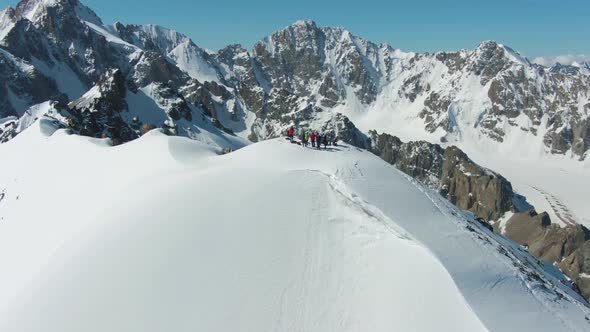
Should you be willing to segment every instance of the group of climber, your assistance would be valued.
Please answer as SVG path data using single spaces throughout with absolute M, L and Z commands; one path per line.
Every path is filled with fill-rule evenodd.
M 300 141 L 300 144 L 306 147 L 311 143 L 311 147 L 314 148 L 321 149 L 322 144 L 326 150 L 329 145 L 333 146 L 337 146 L 337 137 L 333 130 L 322 133 L 318 131 L 309 131 L 302 129 L 299 132 L 298 137 Z M 287 136 L 291 143 L 295 143 L 294 139 L 295 135 L 295 129 L 292 125 L 287 131 Z

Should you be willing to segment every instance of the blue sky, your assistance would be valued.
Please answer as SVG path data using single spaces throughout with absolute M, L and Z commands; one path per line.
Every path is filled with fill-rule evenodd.
M 175 29 L 188 35 L 200 46 L 215 50 L 231 43 L 240 43 L 249 49 L 259 39 L 299 19 L 313 19 L 321 26 L 343 26 L 355 34 L 375 42 L 386 42 L 394 47 L 409 51 L 428 51 L 451 50 L 476 47 L 480 41 L 493 39 L 508 45 L 530 57 L 545 55 L 578 54 L 590 54 L 590 0 L 496 0 L 492 1 L 466 0 L 381 1 L 373 0 L 348 1 L 318 0 L 279 1 L 264 0 L 258 1 L 236 0 L 209 1 L 179 0 L 81 0 L 96 11 L 106 24 L 118 21 L 137 24 L 154 23 Z M 17 4 L 16 0 L 0 0 L 4 7 Z

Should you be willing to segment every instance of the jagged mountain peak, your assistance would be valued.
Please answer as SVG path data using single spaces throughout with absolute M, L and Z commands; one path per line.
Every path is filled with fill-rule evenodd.
M 120 23 L 115 23 L 111 28 L 115 34 L 127 42 L 136 46 L 145 51 L 154 52 L 164 55 L 177 65 L 180 69 L 187 73 L 192 77 L 202 82 L 207 81 L 219 81 L 219 75 L 216 65 L 212 59 L 214 55 L 210 54 L 204 49 L 198 46 L 187 36 L 174 30 L 158 25 L 149 24 L 147 25 L 124 25 Z
M 180 46 L 195 48 L 205 53 L 205 50 L 196 45 L 189 37 L 175 30 L 158 25 L 151 24 L 139 25 L 125 25 L 119 22 L 112 25 L 112 29 L 125 40 L 143 49 L 150 51 L 154 51 L 166 54 L 170 53 L 175 49 Z
M 84 5 L 78 0 L 23 0 L 17 4 L 15 11 L 15 19 L 27 19 L 38 26 L 44 26 L 47 15 L 54 15 L 52 14 L 64 15 L 77 18 L 90 23 L 98 25 L 103 25 L 102 21 L 94 11 Z
M 8 19 L 12 19 L 14 17 L 15 13 L 15 9 L 9 6 L 9 7 L 6 8 L 2 10 L 0 10 L 0 20 L 2 20 L 6 18 Z
M 309 48 L 314 50 L 314 52 L 321 52 L 321 48 L 326 47 L 329 49 L 339 49 L 342 54 L 347 53 L 358 53 L 364 56 L 373 56 L 380 50 L 386 53 L 390 53 L 397 52 L 399 56 L 410 54 L 399 51 L 387 43 L 375 43 L 359 36 L 342 26 L 319 26 L 314 20 L 298 20 L 292 24 L 267 36 L 255 44 L 254 49 L 254 54 L 260 54 L 264 49 L 272 55 L 286 48 L 293 49 L 300 49 Z
M 313 45 L 321 34 L 321 31 L 315 22 L 310 20 L 299 20 L 292 24 L 267 36 L 255 44 L 254 49 L 255 53 L 263 48 L 264 48 L 272 54 L 280 50 L 284 47 L 295 49 L 309 47 Z
M 164 43 L 167 47 L 166 52 L 169 52 L 178 45 L 186 43 L 192 43 L 189 37 L 175 30 L 171 29 L 158 25 L 150 24 L 139 26 L 140 29 L 154 40 L 157 40 Z M 172 49 L 168 49 L 171 47 Z
M 518 52 L 514 50 L 510 47 L 493 40 L 488 40 L 480 43 L 473 53 L 483 61 L 489 61 L 493 58 L 504 58 L 509 60 L 514 63 L 529 66 L 531 65 L 530 61 L 525 57 Z
M 15 18 L 15 10 L 11 7 L 7 7 L 6 9 L 2 10 L 0 10 L 0 40 L 1 40 L 14 24 Z
M 310 19 L 306 19 L 302 20 L 298 20 L 293 23 L 290 26 L 296 27 L 294 26 L 300 27 L 313 28 L 317 28 L 317 25 L 315 21 Z

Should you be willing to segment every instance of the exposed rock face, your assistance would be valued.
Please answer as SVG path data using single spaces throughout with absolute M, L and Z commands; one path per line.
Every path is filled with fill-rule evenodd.
M 396 137 L 386 134 L 378 135 L 375 131 L 371 132 L 372 151 L 386 161 L 412 177 L 437 190 L 452 203 L 465 210 L 469 210 L 488 221 L 495 220 L 514 208 L 512 201 L 514 194 L 511 184 L 502 176 L 480 166 L 471 161 L 466 154 L 456 147 L 452 146 L 445 149 L 438 145 L 425 142 L 412 142 L 404 143 Z
M 466 154 L 456 147 L 452 146 L 445 150 L 443 169 L 440 186 L 440 193 L 460 208 L 471 211 L 486 220 L 495 220 L 501 217 L 505 212 L 509 211 L 513 208 L 512 201 L 514 194 L 511 184 L 503 177 L 476 164 L 468 158 Z
M 126 100 L 127 91 L 124 78 L 119 70 L 113 70 L 104 74 L 94 88 L 77 100 L 72 102 L 68 105 L 70 109 L 66 116 L 68 119 L 68 125 L 82 135 L 100 138 L 111 138 L 115 144 L 129 141 L 139 136 L 139 123 L 136 123 L 134 128 L 123 120 L 122 113 L 128 111 L 128 106 Z
M 586 241 L 584 244 L 570 255 L 566 257 L 563 261 L 558 263 L 558 265 L 568 276 L 572 277 L 575 282 L 578 286 L 582 294 L 586 299 L 590 298 L 590 241 Z
M 537 214 L 534 210 L 523 212 L 516 212 L 506 223 L 501 230 L 498 224 L 494 225 L 496 231 L 501 231 L 504 235 L 522 245 L 526 245 L 533 256 L 556 265 L 569 277 L 576 283 L 572 287 L 587 299 L 590 298 L 590 283 L 586 275 L 590 275 L 590 230 L 581 225 L 569 225 L 562 227 L 551 223 L 548 213 Z
M 73 77 L 81 83 L 80 89 L 88 89 L 107 69 L 112 68 L 115 64 L 120 68 L 127 68 L 128 57 L 134 50 L 107 42 L 105 37 L 93 31 L 85 22 L 102 26 L 102 22 L 95 13 L 75 0 L 62 0 L 53 2 L 49 5 L 41 0 L 21 1 L 16 7 L 14 19 L 17 23 L 1 43 L 6 49 L 14 55 L 29 61 L 34 57 L 44 63 L 47 68 L 47 73 L 55 73 L 58 68 L 62 70 L 68 69 Z
M 512 62 L 507 58 L 506 53 L 513 51 L 502 46 L 493 41 L 486 41 L 481 43 L 474 53 L 470 55 L 471 58 L 468 64 L 468 70 L 481 77 L 481 84 L 485 85 L 501 72 L 508 69 L 512 66 Z
M 387 162 L 395 166 L 400 170 L 427 185 L 434 188 L 438 188 L 440 186 L 445 158 L 445 151 L 441 146 L 422 141 L 418 142 L 410 142 L 404 143 L 397 137 L 386 134 L 379 134 L 375 131 L 370 132 L 372 145 L 371 150 L 377 155 Z
M 547 213 L 538 214 L 533 210 L 527 212 L 515 213 L 507 223 L 504 232 L 506 236 L 523 245 L 527 245 L 530 253 L 539 258 L 551 262 L 561 262 L 562 259 L 570 255 L 584 244 L 590 238 L 590 234 L 587 229 L 580 225 L 561 227 L 552 223 Z
M 333 131 L 338 134 L 338 139 L 360 148 L 370 150 L 371 146 L 371 142 L 369 138 L 363 133 L 345 116 L 339 113 L 335 117 L 324 124 L 321 129 L 322 132 L 326 132 Z
M 114 112 L 118 113 L 127 110 L 128 106 L 125 100 L 126 94 L 125 80 L 120 71 L 116 70 L 112 70 L 103 75 L 92 92 L 69 104 L 70 108 L 75 109 L 81 112 L 102 112 L 100 113 Z
M 58 100 L 65 101 L 66 97 L 60 93 L 55 82 L 38 71 L 31 65 L 25 61 L 14 57 L 10 54 L 0 49 L 0 118 L 11 116 L 20 116 L 24 113 L 25 109 L 14 104 L 14 100 L 19 100 L 20 104 L 27 108 L 33 105 L 49 100 Z

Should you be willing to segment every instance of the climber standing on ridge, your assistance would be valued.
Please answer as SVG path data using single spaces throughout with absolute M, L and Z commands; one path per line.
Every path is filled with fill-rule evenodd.
M 294 129 L 294 127 L 292 126 L 288 129 L 287 134 L 287 135 L 291 143 L 293 143 Z
M 305 131 L 304 136 L 304 147 L 307 147 L 308 145 L 309 140 L 310 136 L 308 131 Z
M 321 149 L 322 137 L 321 133 L 318 132 L 316 136 L 316 146 L 318 150 Z
M 305 135 L 305 131 L 306 130 L 302 129 L 300 131 L 299 137 L 301 144 L 301 145 L 305 147 L 306 146 Z
M 330 137 L 330 145 L 335 146 L 337 146 L 337 138 L 335 133 L 332 129 Z
M 314 149 L 316 145 L 316 140 L 317 136 L 315 132 L 313 130 L 310 136 L 311 144 Z
M 328 144 L 329 140 L 328 138 L 329 134 L 324 134 L 322 138 L 323 140 L 324 148 L 327 149 Z

